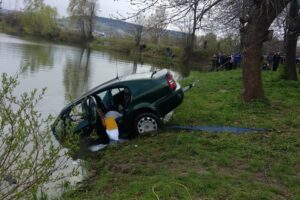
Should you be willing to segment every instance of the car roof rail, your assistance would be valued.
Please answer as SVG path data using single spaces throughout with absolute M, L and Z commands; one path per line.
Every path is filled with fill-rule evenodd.
M 151 77 L 152 78 L 158 76 L 156 77 L 160 77 L 170 72 L 166 69 L 159 69 L 161 70 L 156 70 L 152 72 Z
M 157 72 L 157 70 L 156 70 L 152 72 L 151 77 L 152 79 L 153 77 Z

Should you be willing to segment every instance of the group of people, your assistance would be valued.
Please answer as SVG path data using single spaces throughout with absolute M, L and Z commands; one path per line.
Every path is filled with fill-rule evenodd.
M 285 61 L 285 57 L 281 56 L 280 52 L 274 53 L 271 52 L 266 58 L 266 61 L 263 55 L 262 57 L 263 63 L 263 67 L 262 69 L 266 71 L 266 70 L 270 70 L 277 71 L 278 67 L 280 63 L 284 63 Z
M 213 54 L 212 59 L 211 57 L 212 67 L 212 71 L 226 70 L 230 70 L 235 69 L 240 65 L 241 59 L 241 55 L 240 53 L 230 54 L 232 55 L 228 55 L 221 53 L 217 53 L 219 54 Z
M 211 61 L 212 66 L 211 71 L 228 70 L 236 69 L 236 68 L 240 66 L 241 60 L 242 58 L 240 53 L 230 54 L 232 55 L 228 55 L 221 53 L 217 53 L 219 54 L 213 54 Z M 262 70 L 266 71 L 269 70 L 277 71 L 279 64 L 283 64 L 285 61 L 285 57 L 280 54 L 280 52 L 276 52 L 276 53 L 271 52 L 266 56 L 262 56 L 262 64 L 263 62 Z M 296 58 L 297 63 L 300 63 L 300 58 Z M 299 72 L 300 74 L 300 70 L 299 68 Z

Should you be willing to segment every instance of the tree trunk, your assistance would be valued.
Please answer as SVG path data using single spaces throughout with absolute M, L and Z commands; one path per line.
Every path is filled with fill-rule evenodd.
M 157 50 L 160 50 L 160 36 L 158 36 L 157 39 Z
M 135 31 L 134 35 L 135 39 L 134 37 L 135 41 L 135 45 L 138 47 L 139 47 L 141 42 L 143 29 L 143 26 L 138 25 L 138 27 L 135 27 Z
M 141 40 L 141 35 L 142 34 L 138 33 L 137 34 L 135 37 L 135 46 L 138 47 L 140 46 Z
M 79 17 L 79 21 L 78 21 L 82 36 L 83 39 L 86 40 L 86 34 L 85 23 L 84 19 L 80 18 Z
M 189 47 L 188 47 L 192 53 L 193 49 L 194 51 L 196 37 L 197 23 L 197 13 L 198 1 L 196 0 L 194 1 L 193 10 L 193 24 L 190 43 L 189 45 L 188 43 Z
M 294 24 L 296 24 L 296 19 L 298 15 L 299 8 L 296 3 L 298 3 L 294 0 L 290 5 L 290 7 L 287 18 L 287 26 L 288 28 L 287 33 L 285 37 L 285 46 L 286 60 L 284 70 L 283 79 L 289 80 L 293 80 L 297 81 L 298 79 L 297 75 L 296 62 L 296 53 L 298 36 L 292 31 L 294 28 Z
M 89 27 L 88 32 L 88 36 L 87 37 L 89 41 L 92 41 L 93 39 L 93 32 L 94 28 L 93 25 L 94 27 L 93 21 L 93 17 L 91 17 L 89 21 L 89 26 L 88 24 Z
M 261 71 L 262 59 L 262 49 L 263 43 L 267 40 L 269 31 L 268 30 L 270 26 L 274 20 L 281 12 L 286 6 L 289 2 L 289 0 L 274 0 L 272 6 L 265 2 L 267 1 L 253 0 L 249 2 L 252 3 L 251 7 L 246 9 L 248 14 L 240 18 L 240 22 L 242 23 L 241 34 L 241 39 L 243 62 L 242 60 L 243 68 L 243 76 L 244 80 L 243 85 L 243 98 L 245 102 L 249 102 L 264 98 L 264 93 L 262 85 Z
M 247 31 L 241 33 L 242 53 L 243 57 L 242 61 L 243 71 L 243 97 L 244 101 L 249 102 L 253 101 L 257 99 L 261 99 L 264 97 L 264 93 L 262 85 L 261 70 L 261 66 L 262 62 L 261 61 L 263 41 L 262 40 L 264 34 L 259 32 L 261 31 L 259 26 L 255 23 L 248 25 Z
M 286 42 L 285 40 L 286 46 L 286 60 L 284 69 L 284 73 L 283 78 L 287 80 L 293 80 L 297 81 L 298 79 L 297 75 L 296 62 L 296 56 L 297 42 L 298 38 L 296 35 L 292 35 L 288 34 L 286 37 Z
M 188 45 L 192 52 L 194 50 L 196 37 L 196 28 L 193 27 L 193 28 L 190 41 L 189 40 L 190 44 L 188 44 Z

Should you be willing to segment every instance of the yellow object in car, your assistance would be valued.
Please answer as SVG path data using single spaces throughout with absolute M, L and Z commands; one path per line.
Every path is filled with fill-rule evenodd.
M 111 141 L 112 140 L 118 141 L 119 139 L 119 133 L 118 126 L 114 117 L 108 117 L 104 119 L 106 130 L 107 134 Z
M 118 128 L 116 121 L 113 117 L 108 117 L 104 119 L 105 123 L 105 126 L 107 130 L 119 129 Z

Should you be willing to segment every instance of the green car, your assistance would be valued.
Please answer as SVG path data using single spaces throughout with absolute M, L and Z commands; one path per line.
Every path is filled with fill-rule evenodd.
M 88 135 L 94 130 L 105 139 L 105 128 L 102 122 L 101 114 L 110 113 L 115 117 L 120 133 L 125 132 L 129 133 L 129 136 L 134 136 L 145 133 L 155 131 L 160 127 L 161 121 L 165 116 L 182 103 L 184 96 L 183 88 L 174 80 L 172 75 L 169 71 L 165 70 L 155 71 L 151 73 L 135 74 L 116 78 L 100 85 L 94 88 L 71 103 L 62 109 L 52 128 L 56 137 L 61 138 L 67 133 L 66 128 L 67 124 L 72 124 L 72 131 L 84 135 Z

